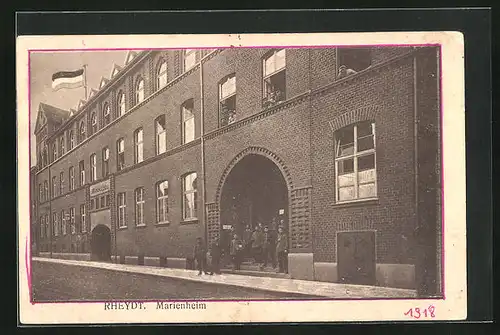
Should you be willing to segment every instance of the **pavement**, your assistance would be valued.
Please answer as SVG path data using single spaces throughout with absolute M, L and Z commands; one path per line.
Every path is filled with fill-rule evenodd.
M 412 298 L 417 297 L 416 291 L 407 289 L 391 288 L 375 286 L 355 285 L 281 278 L 261 277 L 235 274 L 205 275 L 198 276 L 198 272 L 194 270 L 155 267 L 151 266 L 121 264 L 87 261 L 81 261 L 47 258 L 33 257 L 33 261 L 77 266 L 98 269 L 103 269 L 116 271 L 124 273 L 135 274 L 149 275 L 166 278 L 173 278 L 193 282 L 223 285 L 280 293 L 286 293 L 294 295 L 314 296 L 335 299 L 384 298 Z

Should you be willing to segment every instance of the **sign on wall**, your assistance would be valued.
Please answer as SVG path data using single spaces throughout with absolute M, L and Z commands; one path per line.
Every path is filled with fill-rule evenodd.
M 90 197 L 91 197 L 104 193 L 108 192 L 110 189 L 110 179 L 106 180 L 97 184 L 90 186 Z

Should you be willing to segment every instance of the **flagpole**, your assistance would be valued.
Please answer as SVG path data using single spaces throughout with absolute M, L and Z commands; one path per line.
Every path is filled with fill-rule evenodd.
M 85 64 L 83 65 L 84 71 L 84 80 L 85 96 L 85 100 L 87 100 L 87 66 L 89 65 Z

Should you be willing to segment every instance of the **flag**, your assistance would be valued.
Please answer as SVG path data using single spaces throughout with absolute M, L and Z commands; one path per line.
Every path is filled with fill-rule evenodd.
M 80 69 L 75 71 L 63 71 L 57 72 L 52 75 L 52 86 L 53 90 L 58 90 L 62 88 L 76 88 L 84 86 L 84 69 Z

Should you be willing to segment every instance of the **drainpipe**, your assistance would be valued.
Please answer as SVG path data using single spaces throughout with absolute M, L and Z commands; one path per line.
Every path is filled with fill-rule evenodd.
M 53 248 L 53 232 L 54 234 L 53 228 L 51 203 L 53 194 L 52 193 L 51 169 L 51 167 L 49 164 L 48 170 L 48 174 L 49 202 L 49 213 L 48 218 L 49 224 L 50 230 L 49 228 L 50 234 L 50 258 L 52 258 Z
M 203 72 L 203 61 L 206 57 L 205 55 L 200 61 L 200 67 L 199 71 L 200 75 L 200 114 L 201 152 L 201 173 L 203 180 L 201 184 L 202 190 L 202 221 L 204 226 L 205 242 L 208 248 L 208 229 L 206 219 L 206 210 L 205 205 L 206 201 L 205 172 L 205 153 L 204 128 L 204 95 Z

